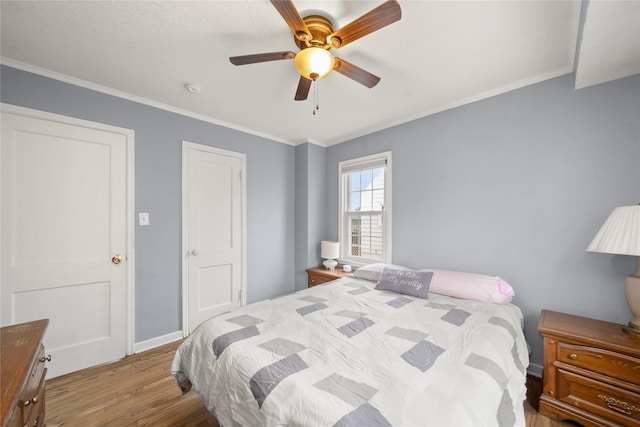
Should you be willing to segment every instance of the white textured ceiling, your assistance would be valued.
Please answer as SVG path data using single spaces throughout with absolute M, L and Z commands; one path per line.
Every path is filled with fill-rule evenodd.
M 568 73 L 575 73 L 576 87 L 585 87 L 640 72 L 640 1 L 519 1 L 400 1 L 403 19 L 332 53 L 381 77 L 381 82 L 371 90 L 335 72 L 318 82 L 319 114 L 312 115 L 312 92 L 308 101 L 293 101 L 299 77 L 290 59 L 236 67 L 227 60 L 231 56 L 296 49 L 290 29 L 269 1 L 0 1 L 2 63 L 193 116 L 293 145 L 308 141 L 324 145 L 330 145 L 440 111 Z M 378 5 L 383 1 L 319 1 L 293 0 L 299 12 L 323 10 L 340 28 Z M 189 93 L 184 87 L 188 82 L 200 86 L 200 94 Z

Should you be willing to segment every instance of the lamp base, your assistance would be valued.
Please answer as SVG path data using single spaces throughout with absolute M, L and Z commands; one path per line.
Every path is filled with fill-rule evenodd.
M 628 326 L 623 326 L 624 331 L 630 334 L 640 336 L 640 257 L 638 257 L 638 271 L 632 275 L 626 277 L 625 284 L 625 289 L 628 303 L 634 317 L 629 323 Z
M 334 271 L 334 270 L 338 263 L 335 259 L 328 259 L 324 261 L 323 264 L 329 271 Z
M 623 331 L 627 333 L 635 336 L 640 337 L 640 328 L 636 327 L 632 322 L 628 322 L 630 323 L 626 326 L 624 326 L 622 327 Z

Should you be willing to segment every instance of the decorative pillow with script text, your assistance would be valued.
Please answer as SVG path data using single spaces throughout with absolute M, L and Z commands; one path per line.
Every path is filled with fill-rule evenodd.
M 421 298 L 428 299 L 429 288 L 433 273 L 431 272 L 407 270 L 403 270 L 384 268 L 380 279 L 376 285 L 375 289 L 389 291 Z

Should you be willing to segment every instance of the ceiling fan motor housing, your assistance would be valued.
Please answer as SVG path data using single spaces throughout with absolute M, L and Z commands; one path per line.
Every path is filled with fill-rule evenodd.
M 311 15 L 304 18 L 303 19 L 307 28 L 311 34 L 311 38 L 305 37 L 303 35 L 302 39 L 299 35 L 294 36 L 294 41 L 298 47 L 302 50 L 308 47 L 320 47 L 328 50 L 334 47 L 339 47 L 340 43 L 338 37 L 332 37 L 331 43 L 327 40 L 328 36 L 335 31 L 330 21 L 325 17 L 318 15 Z M 337 45 L 333 44 L 338 41 Z

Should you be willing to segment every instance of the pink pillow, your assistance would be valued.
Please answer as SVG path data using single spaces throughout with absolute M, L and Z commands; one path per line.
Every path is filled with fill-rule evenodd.
M 511 302 L 515 294 L 514 290 L 505 280 L 498 276 L 490 276 L 472 273 L 443 270 L 427 269 L 419 270 L 434 273 L 430 283 L 429 292 L 466 299 L 504 304 Z M 381 263 L 374 263 L 358 268 L 354 273 L 354 277 L 372 281 L 379 281 L 385 268 L 391 268 L 399 270 L 411 270 L 410 268 L 398 265 Z
M 429 271 L 434 273 L 429 288 L 429 292 L 472 300 L 485 301 L 502 304 L 509 303 L 515 295 L 514 290 L 505 280 L 498 276 L 488 276 L 479 274 L 451 271 L 444 270 L 424 269 L 423 271 Z

